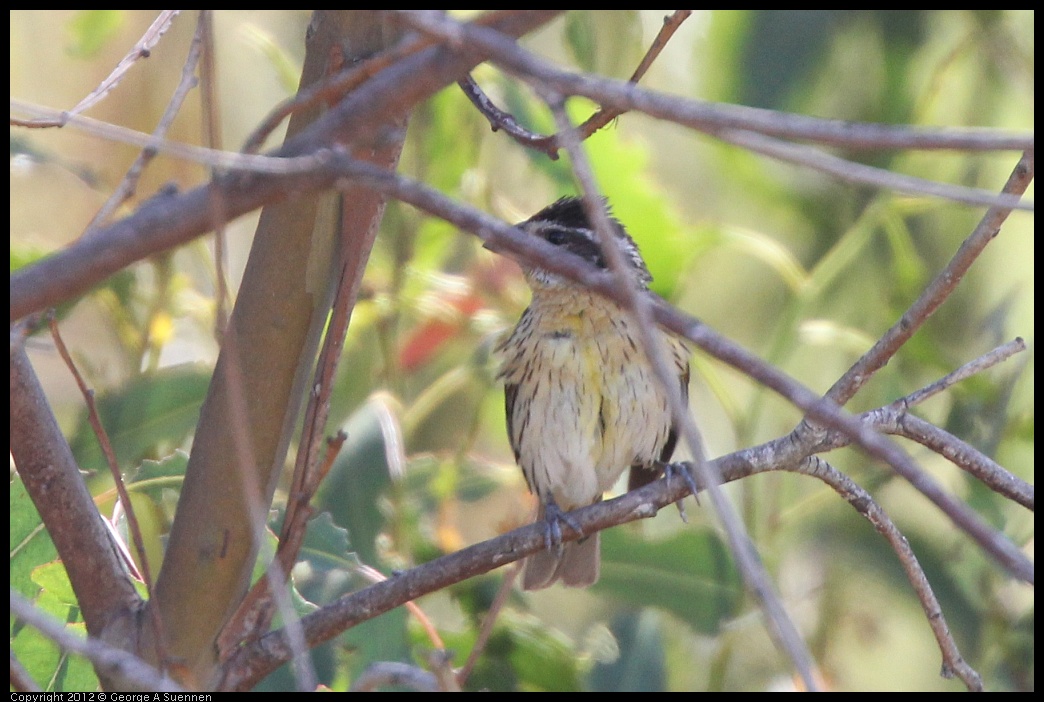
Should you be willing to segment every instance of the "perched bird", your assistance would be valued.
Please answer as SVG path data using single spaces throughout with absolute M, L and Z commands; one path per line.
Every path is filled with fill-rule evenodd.
M 619 305 L 551 272 L 523 264 L 524 277 L 532 291 L 532 301 L 511 333 L 496 347 L 502 363 L 499 375 L 505 382 L 506 418 L 510 442 L 529 487 L 540 498 L 539 518 L 547 521 L 550 535 L 565 512 L 598 502 L 626 468 L 630 468 L 629 489 L 636 489 L 660 476 L 678 441 L 666 392 L 652 370 L 641 342 L 636 320 Z M 517 227 L 605 270 L 608 265 L 581 198 L 561 198 Z M 565 586 L 586 587 L 598 580 L 600 567 L 599 533 L 565 544 L 550 544 L 548 549 L 526 558 L 522 587 L 527 590 L 545 588 L 560 580 Z M 652 279 L 635 243 L 618 221 L 609 217 L 613 234 L 626 262 L 632 285 L 644 291 Z M 660 330 L 682 394 L 688 400 L 689 352 L 680 340 Z

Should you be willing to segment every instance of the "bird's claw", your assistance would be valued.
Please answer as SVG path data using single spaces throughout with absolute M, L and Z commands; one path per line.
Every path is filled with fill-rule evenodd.
M 545 540 L 545 547 L 550 550 L 554 547 L 560 552 L 562 548 L 562 538 L 561 523 L 565 524 L 582 536 L 583 532 L 578 523 L 567 513 L 562 511 L 553 500 L 549 500 L 544 506 Z
M 670 487 L 672 479 L 677 475 L 681 477 L 699 506 L 698 487 L 691 473 L 691 463 L 687 462 L 679 462 L 673 463 L 665 462 L 661 464 L 667 486 Z M 680 516 L 683 522 L 688 523 L 687 516 L 684 509 L 683 503 L 680 499 L 676 504 L 678 508 Z
M 699 504 L 698 494 L 699 488 L 691 472 L 692 463 L 684 461 L 680 462 L 670 463 L 666 462 L 661 464 L 668 486 L 670 486 L 671 480 L 677 475 L 681 477 L 691 493 Z

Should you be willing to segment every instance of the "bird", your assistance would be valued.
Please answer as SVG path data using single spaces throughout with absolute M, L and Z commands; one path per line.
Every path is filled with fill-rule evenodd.
M 678 438 L 667 393 L 648 362 L 635 318 L 617 303 L 559 275 L 528 263 L 520 263 L 533 298 L 516 325 L 495 348 L 500 360 L 498 378 L 504 381 L 507 432 L 516 461 L 539 504 L 537 520 L 547 525 L 546 548 L 524 559 L 522 589 L 539 590 L 559 582 L 568 587 L 590 587 L 600 575 L 600 538 L 597 532 L 565 544 L 561 542 L 559 521 L 573 525 L 565 513 L 600 501 L 626 469 L 630 469 L 628 490 L 639 488 L 664 474 Z M 567 255 L 578 256 L 599 269 L 608 270 L 607 259 L 580 197 L 563 197 L 516 226 L 520 230 L 556 246 Z M 622 254 L 630 283 L 640 292 L 647 291 L 652 278 L 635 242 L 603 202 L 613 239 Z M 689 352 L 682 340 L 657 327 L 668 351 L 669 365 L 686 404 L 688 400 Z

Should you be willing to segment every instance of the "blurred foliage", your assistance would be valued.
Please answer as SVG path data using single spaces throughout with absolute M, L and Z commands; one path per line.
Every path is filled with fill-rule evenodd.
M 354 566 L 359 561 L 389 574 L 526 523 L 534 509 L 507 445 L 491 347 L 524 309 L 528 294 L 515 265 L 481 250 L 476 239 L 408 207 L 390 204 L 352 320 L 331 408 L 331 424 L 349 435 L 320 495 L 316 519 L 294 576 L 301 603 L 321 604 L 366 585 Z M 976 208 L 845 185 L 638 115 L 624 115 L 585 143 L 601 188 L 641 247 L 660 294 L 822 393 L 895 320 L 946 262 L 981 215 Z M 642 84 L 669 93 L 852 120 L 1033 129 L 1034 17 L 1030 11 L 698 11 L 678 33 Z M 710 508 L 688 503 L 689 526 L 667 509 L 656 519 L 604 533 L 604 577 L 590 590 L 513 593 L 466 688 L 494 690 L 655 690 L 791 688 L 790 667 L 773 646 L 756 606 L 743 590 Z M 216 353 L 212 245 L 198 243 L 127 269 L 59 313 L 63 335 L 98 395 L 101 414 L 146 529 L 149 558 L 158 562 L 184 470 L 184 456 Z M 811 479 L 765 474 L 728 488 L 831 689 L 961 689 L 938 675 L 940 657 L 921 610 L 886 543 L 838 497 Z M 962 652 L 992 689 L 1033 690 L 1033 589 L 1014 583 L 908 486 L 853 451 L 828 457 L 874 494 L 908 537 L 936 590 Z M 952 298 L 851 404 L 853 411 L 879 406 L 917 389 L 1017 334 L 1033 342 L 1033 244 L 1031 216 L 1016 213 Z M 560 195 L 577 191 L 567 163 L 525 151 L 489 127 L 456 89 L 447 89 L 414 111 L 401 171 L 508 221 L 519 221 Z M 11 270 L 75 239 L 121 177 L 136 153 L 64 130 L 11 133 Z M 154 18 L 148 12 L 13 12 L 11 16 L 11 95 L 62 109 L 92 90 Z M 215 14 L 220 115 L 227 147 L 235 148 L 266 112 L 293 89 L 307 14 L 227 11 Z M 966 439 L 1024 479 L 1033 479 L 1033 359 L 1025 353 L 914 410 Z M 714 456 L 786 433 L 800 417 L 794 410 L 719 363 L 695 354 L 692 402 Z M 578 11 L 522 42 L 557 63 L 616 77 L 627 77 L 663 20 L 655 11 Z M 312 653 L 321 680 L 342 689 L 375 660 L 423 662 L 434 644 L 401 608 L 357 627 Z M 194 25 L 187 12 L 91 116 L 150 131 L 174 87 Z M 12 585 L 57 616 L 76 623 L 77 609 L 53 575 L 54 552 L 16 476 L 11 487 Z M 67 372 L 42 334 L 29 349 L 103 511 L 112 515 L 113 488 Z M 879 151 L 843 153 L 853 160 L 933 179 L 997 190 L 1017 155 Z M 502 578 L 493 572 L 418 601 L 460 664 L 465 660 Z M 930 454 L 906 445 L 927 470 L 1015 541 L 1032 552 L 1033 517 Z M 12 650 L 47 689 L 90 689 L 96 682 L 84 661 L 60 656 L 32 630 L 12 623 Z M 484 65 L 474 74 L 495 100 L 532 128 L 548 131 L 551 117 L 528 88 Z M 189 187 L 206 177 L 200 166 L 158 158 L 124 212 L 169 181 Z M 247 216 L 227 229 L 232 290 L 241 274 L 254 220 Z M 171 138 L 200 143 L 197 92 L 175 124 Z M 293 677 L 284 669 L 262 684 L 265 689 L 289 689 Z M 569 112 L 579 122 L 595 107 L 574 99 Z

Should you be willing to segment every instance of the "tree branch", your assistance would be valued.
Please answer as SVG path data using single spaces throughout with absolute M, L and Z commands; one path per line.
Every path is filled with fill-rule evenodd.
M 20 340 L 12 347 L 10 366 L 10 450 L 20 477 L 43 520 L 64 564 L 90 634 L 98 636 L 114 621 L 132 617 L 142 603 L 123 567 L 119 554 L 85 484 L 71 451 L 56 421 Z
M 630 83 L 563 71 L 523 50 L 494 30 L 457 23 L 437 12 L 421 11 L 400 14 L 410 26 L 445 41 L 450 46 L 479 46 L 488 51 L 493 61 L 539 89 L 555 91 L 563 95 L 581 95 L 620 113 L 633 110 L 674 122 L 772 156 L 816 168 L 851 181 L 946 197 L 957 196 L 962 200 L 1019 209 L 1032 209 L 1032 205 L 1011 197 L 1000 196 L 978 189 L 946 185 L 867 166 L 768 138 L 774 136 L 853 148 L 882 149 L 1033 149 L 1033 137 L 986 130 L 934 130 L 818 119 L 799 115 L 743 106 L 682 99 L 655 93 Z
M 62 649 L 85 657 L 93 663 L 101 678 L 117 682 L 120 690 L 135 689 L 156 692 L 184 692 L 183 688 L 169 677 L 134 655 L 119 649 L 96 637 L 83 638 L 72 633 L 59 621 L 37 609 L 28 601 L 12 590 L 10 594 L 10 608 L 11 614 L 37 629 L 45 636 L 59 645 Z
M 213 228 L 212 213 L 217 207 L 229 221 L 266 204 L 281 201 L 295 191 L 327 189 L 335 176 L 311 162 L 310 172 L 293 175 L 234 174 L 223 176 L 183 194 L 164 193 L 144 203 L 133 215 L 100 230 L 88 241 L 77 241 L 56 254 L 11 275 L 11 321 L 83 294 L 102 279 L 151 254 L 183 244 Z M 377 77 L 327 112 L 309 128 L 269 154 L 277 159 L 314 155 L 335 143 L 347 144 L 375 139 L 385 119 L 406 114 L 413 106 L 459 78 L 486 57 L 481 51 L 462 58 L 439 46 L 427 48 L 381 71 Z M 522 35 L 551 20 L 560 11 L 534 11 L 506 15 L 497 25 L 498 34 Z
M 1018 577 L 1029 582 L 1033 580 L 1033 566 L 1027 557 L 1000 533 L 983 523 L 971 509 L 945 492 L 922 472 L 904 451 L 826 398 L 821 397 L 737 344 L 715 332 L 700 321 L 657 298 L 651 304 L 656 323 L 692 342 L 712 356 L 739 370 L 781 395 L 825 427 L 843 432 L 868 453 L 886 462 L 940 508 L 1003 566 Z M 476 235 L 512 256 L 582 284 L 608 298 L 626 304 L 623 294 L 611 275 L 572 257 L 561 256 L 554 246 L 523 233 L 481 212 L 456 204 L 444 196 L 414 181 L 374 170 L 336 156 L 330 163 L 338 162 L 345 177 L 364 179 L 368 184 Z M 793 441 L 816 440 L 795 435 Z

